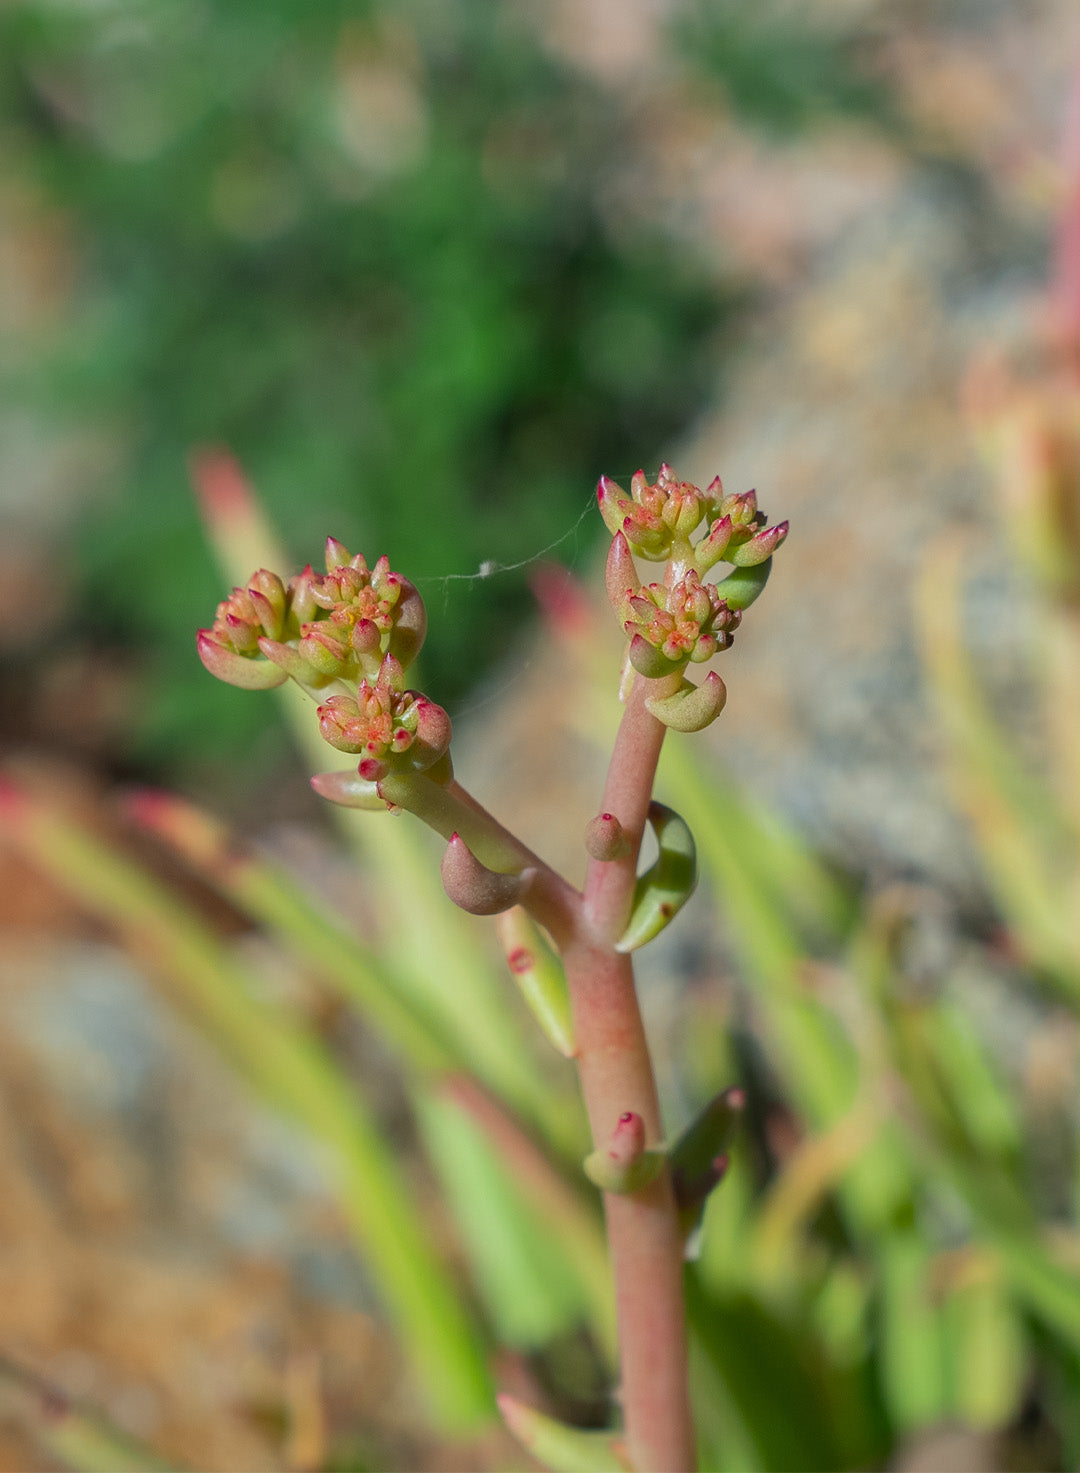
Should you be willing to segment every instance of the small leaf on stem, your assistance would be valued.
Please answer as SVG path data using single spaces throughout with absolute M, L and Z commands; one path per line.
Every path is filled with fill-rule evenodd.
M 725 707 L 727 692 L 723 681 L 715 671 L 710 671 L 699 687 L 684 679 L 679 690 L 667 697 L 646 697 L 645 704 L 649 712 L 671 729 L 686 733 L 698 732 L 711 724 Z
M 559 959 L 536 924 L 522 907 L 516 905 L 497 916 L 496 931 L 504 950 L 511 973 L 525 1001 L 548 1039 L 563 1057 L 573 1057 L 576 1051 L 566 975 Z
M 535 872 L 531 870 L 507 874 L 490 870 L 478 860 L 458 834 L 454 832 L 445 850 L 441 866 L 443 886 L 450 900 L 468 913 L 479 915 L 493 915 L 508 909 L 520 900 Z
M 619 1434 L 574 1428 L 545 1415 L 510 1395 L 502 1394 L 496 1398 L 499 1410 L 508 1428 L 523 1448 L 552 1473 L 633 1473 L 624 1441 Z
M 661 1171 L 665 1158 L 663 1152 L 645 1149 L 645 1127 L 642 1117 L 634 1111 L 626 1111 L 620 1117 L 606 1146 L 591 1153 L 582 1164 L 587 1177 L 603 1191 L 620 1194 L 636 1191 L 652 1182 Z
M 653 865 L 637 879 L 632 900 L 630 920 L 615 949 L 623 953 L 636 949 L 652 939 L 669 924 L 693 892 L 697 881 L 696 847 L 689 827 L 681 817 L 665 805 L 652 801 L 647 818 L 659 843 L 659 854 Z

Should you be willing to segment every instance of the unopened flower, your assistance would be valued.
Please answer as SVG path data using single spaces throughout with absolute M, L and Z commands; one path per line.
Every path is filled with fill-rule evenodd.
M 787 522 L 766 530 L 766 515 L 758 509 L 755 491 L 725 496 L 719 476 L 703 490 L 692 483 L 680 480 L 669 465 L 663 464 L 654 483 L 650 483 L 640 469 L 632 478 L 629 496 L 611 479 L 602 476 L 597 489 L 600 512 L 613 536 L 623 534 L 632 552 L 651 561 L 691 560 L 702 575 L 723 558 L 737 566 L 752 566 L 769 558 L 787 535 Z M 692 536 L 704 525 L 704 533 L 692 548 Z
M 403 668 L 417 656 L 426 632 L 426 615 L 420 594 L 409 580 L 391 570 L 384 556 L 370 570 L 362 555 L 353 556 L 333 537 L 327 541 L 325 574 L 315 573 L 309 564 L 285 585 L 277 575 L 263 570 L 255 574 L 246 588 L 238 588 L 219 605 L 212 628 L 199 633 L 198 650 L 205 666 L 222 680 L 249 688 L 271 687 L 291 677 L 314 694 L 339 682 L 343 693 L 360 679 L 377 678 L 384 657 L 391 654 Z
M 730 608 L 714 584 L 705 584 L 693 568 L 670 588 L 662 584 L 648 584 L 626 601 L 629 614 L 624 626 L 631 639 L 630 658 L 636 669 L 651 678 L 673 673 L 691 661 L 703 662 L 730 645 L 742 614 Z
M 210 672 L 226 682 L 246 688 L 269 688 L 283 683 L 287 675 L 261 656 L 260 639 L 278 639 L 284 631 L 286 619 L 287 591 L 277 575 L 262 569 L 254 574 L 246 588 L 238 587 L 218 605 L 212 627 L 199 631 L 197 648 L 203 663 Z
M 450 718 L 442 708 L 418 691 L 406 689 L 402 665 L 391 655 L 385 655 L 375 681 L 361 680 L 354 694 L 333 694 L 317 710 L 322 738 L 337 749 L 361 757 L 357 771 L 364 780 L 377 781 L 394 767 L 424 772 L 448 751 L 451 732 Z

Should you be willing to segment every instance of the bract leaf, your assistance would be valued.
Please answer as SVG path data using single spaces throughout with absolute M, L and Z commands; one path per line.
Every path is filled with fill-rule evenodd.
M 569 1426 L 545 1415 L 513 1397 L 505 1394 L 496 1397 L 499 1409 L 508 1428 L 525 1449 L 552 1473 L 634 1473 L 625 1444 L 618 1433 L 587 1431 Z
M 655 863 L 638 878 L 634 891 L 629 922 L 616 947 L 617 951 L 625 953 L 644 945 L 666 927 L 692 894 L 697 882 L 696 847 L 689 827 L 681 817 L 663 804 L 653 801 L 650 805 L 648 819 L 659 843 L 659 853 Z

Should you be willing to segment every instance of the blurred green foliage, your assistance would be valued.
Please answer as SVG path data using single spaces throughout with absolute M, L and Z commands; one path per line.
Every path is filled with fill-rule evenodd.
M 0 10 L 0 101 L 17 161 L 65 212 L 78 258 L 63 328 L 4 390 L 61 417 L 107 425 L 121 447 L 108 508 L 85 519 L 77 543 L 85 600 L 101 632 L 155 656 L 145 739 L 170 749 L 201 744 L 208 729 L 250 737 L 256 719 L 201 674 L 190 653 L 191 628 L 207 621 L 221 592 L 203 549 L 185 478 L 190 448 L 223 440 L 239 455 L 295 546 L 317 544 L 327 531 L 408 565 L 417 580 L 476 571 L 482 561 L 518 562 L 576 525 L 599 469 L 622 468 L 627 451 L 652 459 L 713 391 L 710 340 L 732 296 L 666 239 L 659 220 L 614 218 L 610 197 L 631 107 L 552 56 L 512 7 L 453 3 L 143 3 L 132 5 L 13 4 Z M 433 631 L 430 663 L 446 699 L 500 654 L 525 593 L 521 580 L 499 580 L 479 599 L 454 591 L 460 607 Z M 138 629 L 126 620 L 133 578 L 140 587 Z
M 184 466 L 192 447 L 223 441 L 240 457 L 294 548 L 317 546 L 327 532 L 408 568 L 427 593 L 452 600 L 453 616 L 434 622 L 429 657 L 435 696 L 451 702 L 503 653 L 527 596 L 522 577 L 438 585 L 424 581 L 475 573 L 483 563 L 517 564 L 577 527 L 596 475 L 655 464 L 717 391 L 719 335 L 749 286 L 726 273 L 713 248 L 696 254 L 642 194 L 652 182 L 639 157 L 649 126 L 633 90 L 602 86 L 548 44 L 543 13 L 459 0 L 266 0 L 260 4 L 18 0 L 0 8 L 0 128 L 6 173 L 31 185 L 58 211 L 66 250 L 59 324 L 22 345 L 0 377 L 6 403 L 38 414 L 47 434 L 92 427 L 107 470 L 85 469 L 105 490 L 70 539 L 85 631 L 135 655 L 145 693 L 132 746 L 160 761 L 219 753 L 250 748 L 260 720 L 197 668 L 190 630 L 208 621 L 222 591 L 200 540 Z M 742 5 L 695 4 L 657 37 L 675 86 L 694 89 L 707 77 L 751 124 L 789 131 L 827 115 L 877 107 L 839 38 L 773 11 L 750 18 Z M 566 560 L 584 550 L 595 533 L 591 520 L 562 548 Z M 129 617 L 132 585 L 138 587 L 139 619 Z

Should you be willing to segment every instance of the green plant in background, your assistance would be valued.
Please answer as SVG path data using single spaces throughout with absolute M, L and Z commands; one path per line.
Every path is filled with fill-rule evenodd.
M 41 220 L 23 244 L 48 304 L 39 327 L 0 344 L 0 375 L 12 443 L 29 445 L 13 475 L 36 480 L 41 445 L 68 447 L 83 514 L 63 533 L 83 629 L 135 666 L 140 696 L 115 739 L 145 762 L 173 768 L 271 745 L 255 713 L 190 671 L 186 633 L 217 587 L 187 495 L 183 466 L 192 445 L 227 442 L 243 456 L 290 546 L 308 546 L 331 519 L 349 545 L 380 545 L 419 582 L 506 563 L 565 534 L 582 512 L 581 488 L 631 440 L 653 457 L 715 400 L 722 356 L 753 286 L 722 250 L 668 207 L 649 116 L 684 95 L 692 128 L 703 98 L 716 95 L 717 127 L 802 128 L 849 112 L 865 91 L 842 37 L 795 23 L 790 6 L 756 7 L 752 26 L 742 5 L 693 7 L 657 29 L 654 91 L 600 84 L 553 43 L 545 10 L 444 0 L 276 0 L 95 7 L 17 0 L 0 8 L 0 193 Z M 474 646 L 485 631 L 485 661 L 497 660 L 528 604 L 520 580 L 451 584 L 455 615 L 433 627 L 429 647 L 440 700 L 458 700 L 478 668 Z M 167 560 L 177 575 L 172 591 L 145 587 L 137 627 L 127 617 L 126 593 L 148 558 Z

